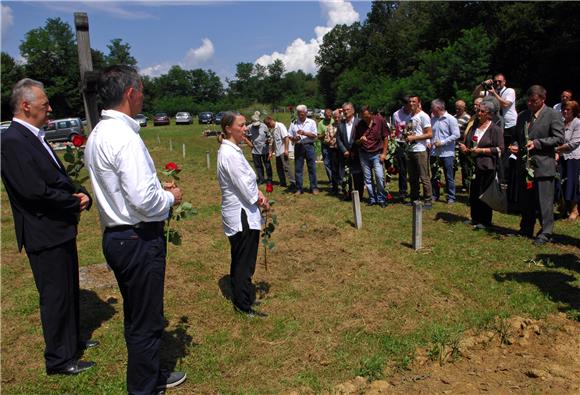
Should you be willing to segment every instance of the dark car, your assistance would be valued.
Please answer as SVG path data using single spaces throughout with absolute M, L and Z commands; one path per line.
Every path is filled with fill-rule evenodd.
M 212 112 L 200 112 L 198 116 L 198 120 L 199 124 L 211 124 L 214 120 L 214 116 Z
M 140 127 L 146 127 L 148 119 L 147 118 L 144 114 L 137 114 L 133 119 L 138 122 Z
M 44 128 L 45 132 L 45 139 L 49 142 L 60 142 L 71 141 L 77 135 L 84 136 L 84 129 L 80 118 L 67 118 L 63 119 L 51 120 Z
M 224 113 L 225 112 L 221 111 L 217 113 L 214 118 L 214 123 L 218 125 L 220 125 L 223 117 Z
M 170 119 L 166 112 L 161 112 L 156 114 L 155 114 L 153 122 L 154 124 L 154 126 L 165 125 L 169 125 L 170 123 Z

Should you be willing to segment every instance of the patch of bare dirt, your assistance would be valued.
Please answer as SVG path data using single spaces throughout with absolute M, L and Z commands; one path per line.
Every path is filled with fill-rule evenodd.
M 85 266 L 79 268 L 79 275 L 80 287 L 84 289 L 93 289 L 113 286 L 117 284 L 113 273 L 106 263 L 99 264 L 96 264 Z
M 441 362 L 432 360 L 427 349 L 417 350 L 415 359 L 407 372 L 393 374 L 388 379 L 371 382 L 364 378 L 358 377 L 333 387 L 332 394 L 471 394 L 478 393 L 501 394 L 528 394 L 532 393 L 553 394 L 580 394 L 580 323 L 566 318 L 565 314 L 557 314 L 542 320 L 534 320 L 520 317 L 516 317 L 496 323 L 494 330 L 479 332 L 467 332 L 457 346 L 458 358 L 451 360 L 452 350 L 448 347 L 444 352 Z

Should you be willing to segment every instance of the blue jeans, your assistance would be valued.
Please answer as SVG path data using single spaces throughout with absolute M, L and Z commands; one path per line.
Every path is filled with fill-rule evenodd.
M 333 182 L 332 157 L 331 159 L 330 147 L 326 144 L 322 143 L 321 145 L 321 149 L 325 170 L 330 184 Z
M 361 165 L 364 177 L 364 181 L 366 186 L 369 197 L 369 203 L 385 203 L 384 175 L 383 170 L 383 165 L 380 160 L 380 153 L 369 153 L 360 149 L 359 153 Z M 375 181 L 376 185 L 373 187 L 371 169 L 374 171 Z
M 295 144 L 295 174 L 297 190 L 303 193 L 303 178 L 304 160 L 306 160 L 308 169 L 311 190 L 317 189 L 316 166 L 316 152 L 313 144 Z
M 432 162 L 439 159 L 439 164 L 443 169 L 445 180 L 447 197 L 448 201 L 455 201 L 456 199 L 455 177 L 454 164 L 454 156 L 447 157 L 431 157 Z M 433 197 L 438 200 L 440 196 L 440 188 L 435 178 L 436 174 L 432 174 L 432 179 Z

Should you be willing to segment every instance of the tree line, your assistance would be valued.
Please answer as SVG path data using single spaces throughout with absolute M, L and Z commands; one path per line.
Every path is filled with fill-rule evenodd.
M 499 72 L 505 75 L 509 86 L 516 88 L 520 110 L 523 105 L 523 93 L 531 84 L 542 84 L 548 89 L 548 103 L 557 102 L 560 91 L 566 88 L 577 90 L 580 80 L 575 58 L 580 51 L 580 25 L 576 20 L 580 12 L 580 2 L 418 2 L 374 1 L 365 22 L 349 25 L 338 25 L 325 35 L 316 60 L 319 69 L 316 75 L 295 71 L 287 72 L 282 61 L 278 60 L 267 66 L 245 62 L 237 63 L 235 76 L 223 83 L 214 71 L 200 69 L 186 70 L 177 65 L 159 77 L 144 77 L 145 113 L 188 111 L 193 113 L 249 107 L 258 103 L 273 110 L 302 103 L 310 107 L 337 106 L 348 100 L 390 112 L 397 108 L 403 95 L 413 92 L 426 100 L 438 98 L 450 103 L 458 99 L 470 100 L 473 88 L 480 82 Z M 75 38 L 71 26 L 59 18 L 48 18 L 44 26 L 28 31 L 19 48 L 25 64 L 19 64 L 4 51 L 1 55 L 2 89 L 2 119 L 10 119 L 9 99 L 11 86 L 24 75 L 44 82 L 56 117 L 84 114 L 79 88 L 78 59 Z M 92 49 L 94 70 L 116 63 L 137 65 L 129 44 L 114 38 L 107 46 L 108 54 Z

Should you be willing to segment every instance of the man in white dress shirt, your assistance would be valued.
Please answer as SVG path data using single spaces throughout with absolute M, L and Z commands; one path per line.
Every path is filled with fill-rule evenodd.
M 132 117 L 141 112 L 143 100 L 143 85 L 136 70 L 128 66 L 111 66 L 103 71 L 100 79 L 99 93 L 104 109 L 101 114 L 101 120 L 91 133 L 86 146 L 85 157 L 104 231 L 103 240 L 103 252 L 108 264 L 114 272 L 123 298 L 125 337 L 128 352 L 127 387 L 129 394 L 150 394 L 181 384 L 186 378 L 185 373 L 175 372 L 169 374 L 161 373 L 159 349 L 164 326 L 163 303 L 166 250 L 164 234 L 164 222 L 169 216 L 171 206 L 181 203 L 182 191 L 173 185 L 162 186 L 156 174 L 154 164 L 139 134 L 140 126 Z
M 303 179 L 304 161 L 306 160 L 309 176 L 311 191 L 315 195 L 319 193 L 317 184 L 316 165 L 316 153 L 314 143 L 318 137 L 317 130 L 317 126 L 314 120 L 307 118 L 307 107 L 301 104 L 296 107 L 298 119 L 292 123 L 288 131 L 291 139 L 295 142 L 295 173 L 297 190 L 296 194 L 299 195 L 303 193 Z

